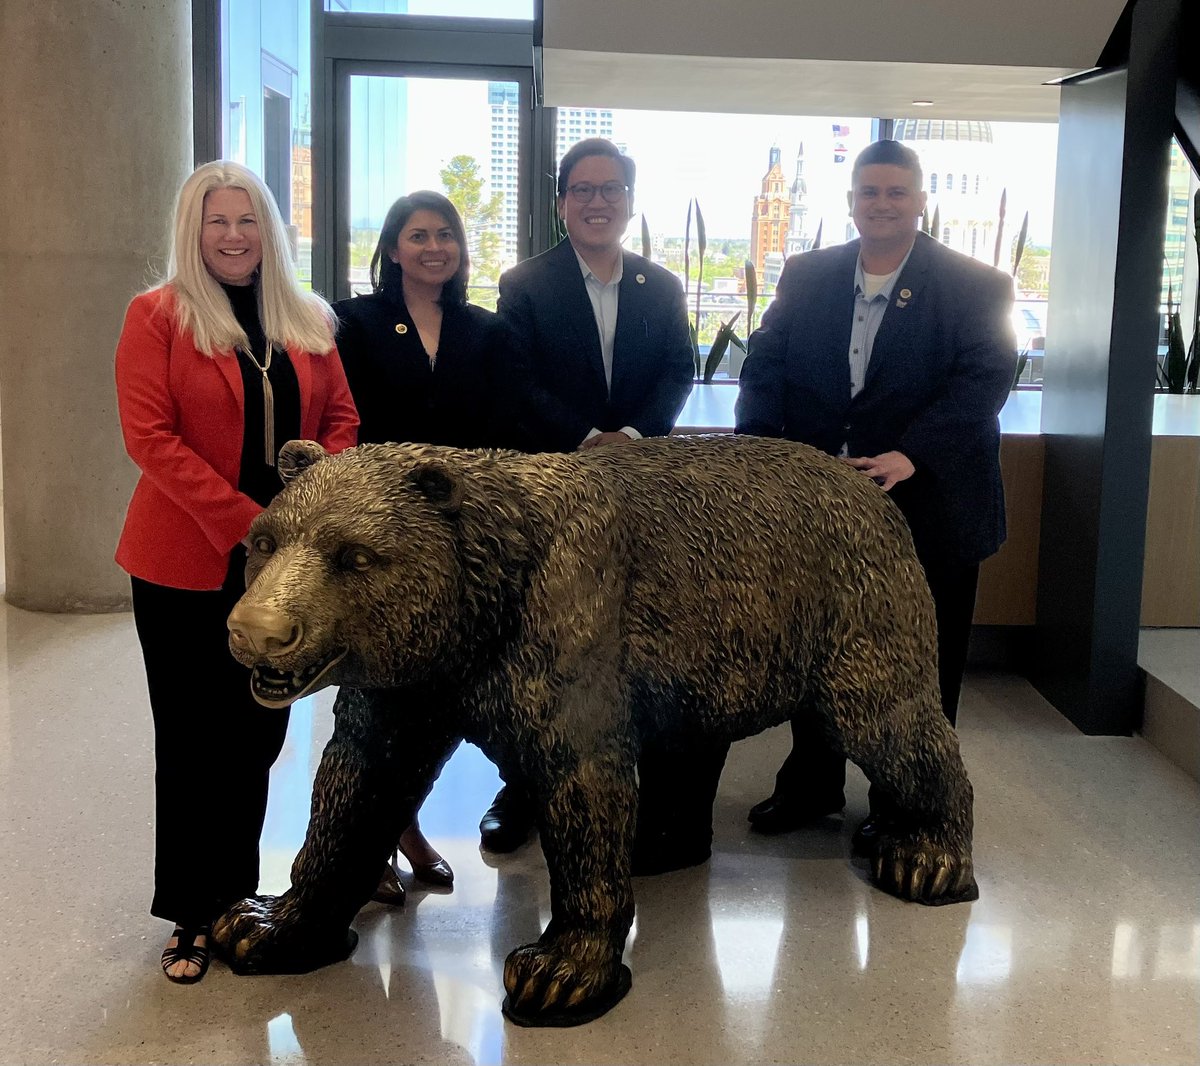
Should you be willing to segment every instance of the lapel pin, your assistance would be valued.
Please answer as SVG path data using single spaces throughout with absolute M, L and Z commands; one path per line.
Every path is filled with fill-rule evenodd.
M 907 305 L 907 301 L 903 299 L 897 299 L 896 306 L 900 308 L 905 308 Z
M 912 294 L 911 290 L 907 288 L 903 288 L 899 293 L 900 297 L 905 300 L 911 298 Z
M 396 324 L 395 328 L 395 332 L 398 334 L 403 335 L 407 333 L 407 325 L 402 322 Z
M 635 276 L 636 283 L 640 285 L 645 283 L 646 279 L 645 275 L 641 273 L 637 273 Z

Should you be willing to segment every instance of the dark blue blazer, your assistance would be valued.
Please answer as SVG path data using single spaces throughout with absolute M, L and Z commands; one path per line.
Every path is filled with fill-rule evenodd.
M 534 450 L 573 451 L 593 427 L 610 432 L 630 425 L 644 436 L 668 435 L 692 387 L 694 366 L 682 285 L 671 273 L 634 253 L 623 252 L 623 276 L 619 289 L 611 390 L 606 385 L 598 330 L 578 260 L 569 241 L 563 241 L 554 248 L 507 271 L 500 279 L 498 311 L 524 349 L 533 381 L 526 419 Z
M 863 389 L 851 400 L 848 355 L 854 307 L 854 279 L 860 241 L 789 258 L 774 299 L 752 337 L 742 372 L 736 411 L 736 431 L 798 440 L 836 455 L 845 441 L 850 456 L 873 456 L 893 449 L 904 453 L 917 469 L 913 477 L 895 486 L 890 495 L 905 513 L 922 557 L 936 556 L 963 563 L 978 562 L 995 552 L 1005 538 L 1004 500 L 999 465 L 999 415 L 1015 377 L 1016 347 L 1011 322 L 1012 282 L 1006 275 L 920 234 L 895 286 L 874 343 Z
M 519 443 L 515 426 L 519 417 L 517 394 L 523 371 L 510 334 L 495 313 L 471 304 L 444 309 L 436 362 L 432 369 L 418 331 L 401 296 L 385 291 L 351 298 L 332 305 L 339 319 L 336 342 L 360 419 L 358 443 L 401 441 L 465 447 L 508 447 Z

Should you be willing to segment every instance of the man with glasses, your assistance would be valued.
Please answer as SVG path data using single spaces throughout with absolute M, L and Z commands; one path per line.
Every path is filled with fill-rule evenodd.
M 736 432 L 798 440 L 838 456 L 880 485 L 905 515 L 934 600 L 938 630 L 939 678 L 943 712 L 954 725 L 966 661 L 980 562 L 998 549 L 1005 536 L 1004 498 L 999 463 L 999 414 L 1011 389 L 1017 361 L 1011 319 L 1012 279 L 917 232 L 926 201 L 919 158 L 909 147 L 890 139 L 869 145 L 854 161 L 849 201 L 859 240 L 789 258 L 761 327 L 751 336 L 736 408 Z M 774 794 L 751 809 L 749 818 L 756 831 L 772 833 L 792 830 L 844 808 L 845 759 L 815 730 L 812 716 L 800 715 L 792 722 L 793 750 L 777 776 Z M 855 833 L 855 849 L 869 852 L 886 818 L 886 798 L 871 791 L 871 816 Z
M 528 352 L 535 385 L 529 429 L 533 450 L 568 452 L 669 433 L 692 387 L 693 361 L 684 297 L 680 282 L 670 272 L 621 247 L 632 210 L 635 163 L 611 142 L 597 138 L 578 142 L 563 157 L 558 176 L 558 212 L 569 238 L 547 252 L 511 268 L 500 278 L 498 310 Z
M 622 445 L 639 438 L 669 434 L 693 385 L 693 357 L 682 284 L 667 270 L 621 247 L 632 212 L 636 164 L 609 141 L 596 138 L 579 141 L 563 156 L 558 175 L 558 210 L 569 239 L 506 272 L 500 279 L 498 309 L 528 356 L 533 380 L 524 422 L 530 450 L 564 452 Z M 707 812 L 680 795 L 665 765 L 648 751 L 640 766 L 643 800 L 635 871 L 648 873 L 701 862 L 708 857 L 711 840 L 711 795 Z M 500 793 L 480 824 L 482 844 L 491 851 L 511 851 L 528 839 L 532 815 L 522 789 L 510 782 Z M 678 836 L 673 805 L 678 801 L 702 823 Z M 662 829 L 647 829 L 646 816 L 661 811 Z M 672 826 L 671 845 L 664 848 L 658 838 L 667 836 L 667 822 Z M 695 768 L 676 762 L 689 776 Z M 715 762 L 718 776 L 725 752 Z

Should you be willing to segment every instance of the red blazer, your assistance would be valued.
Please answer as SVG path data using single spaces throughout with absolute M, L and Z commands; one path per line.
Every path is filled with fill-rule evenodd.
M 231 549 L 245 536 L 252 520 L 263 508 L 237 489 L 244 430 L 243 383 L 236 356 L 206 356 L 174 323 L 174 292 L 167 286 L 137 296 L 130 304 L 115 356 L 118 408 L 127 452 L 141 470 L 117 548 L 116 562 L 132 576 L 170 587 L 197 590 L 219 590 L 225 578 Z M 334 453 L 355 444 L 358 418 L 336 348 L 325 356 L 288 349 L 301 394 L 301 433 Z

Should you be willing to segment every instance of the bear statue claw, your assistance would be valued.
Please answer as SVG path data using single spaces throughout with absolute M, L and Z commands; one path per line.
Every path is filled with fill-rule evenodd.
M 974 901 L 980 896 L 973 874 L 973 865 L 969 855 L 956 854 L 925 841 L 916 842 L 881 836 L 871 864 L 872 879 L 880 889 L 899 898 L 932 906 Z
M 632 982 L 630 969 L 619 962 L 619 954 L 606 964 L 595 965 L 551 942 L 526 945 L 513 951 L 506 960 L 504 972 L 506 995 L 502 1004 L 502 1014 L 514 1023 L 525 1027 L 568 1027 L 586 1023 L 603 1015 L 619 1002 L 630 989 Z
M 286 894 L 278 897 L 258 896 L 240 901 L 229 908 L 213 926 L 213 940 L 218 951 L 233 972 L 244 975 L 305 973 L 348 958 L 358 943 L 358 935 L 350 928 L 315 927 L 296 919 L 294 906 Z

